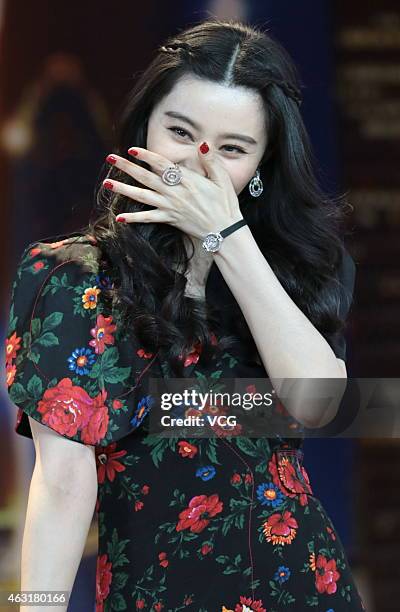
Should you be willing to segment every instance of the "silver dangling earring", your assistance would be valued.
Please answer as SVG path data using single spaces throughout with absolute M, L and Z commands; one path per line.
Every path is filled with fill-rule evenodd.
M 262 181 L 260 177 L 260 173 L 259 169 L 257 169 L 255 175 L 251 180 L 249 184 L 249 190 L 250 194 L 254 197 L 258 197 L 262 194 L 263 190 L 263 185 Z

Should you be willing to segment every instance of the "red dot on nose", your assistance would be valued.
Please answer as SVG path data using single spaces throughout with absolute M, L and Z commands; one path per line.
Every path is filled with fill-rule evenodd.
M 200 146 L 200 150 L 203 155 L 209 151 L 209 147 L 207 143 L 205 142 L 203 142 Z

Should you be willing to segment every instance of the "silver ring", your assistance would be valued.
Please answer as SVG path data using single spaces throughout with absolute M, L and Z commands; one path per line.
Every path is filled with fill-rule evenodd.
M 174 162 L 174 165 L 166 168 L 163 173 L 161 177 L 164 183 L 168 185 L 176 185 L 180 183 L 182 179 L 182 173 L 180 168 L 178 164 Z

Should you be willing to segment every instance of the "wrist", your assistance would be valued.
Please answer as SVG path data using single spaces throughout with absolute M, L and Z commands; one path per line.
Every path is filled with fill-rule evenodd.
M 209 232 L 204 238 L 202 244 L 203 249 L 207 252 L 215 253 L 219 251 L 224 240 L 232 234 L 237 231 L 241 228 L 247 225 L 245 220 L 242 216 L 235 221 L 233 221 L 227 225 L 222 229 L 218 231 L 213 232 Z

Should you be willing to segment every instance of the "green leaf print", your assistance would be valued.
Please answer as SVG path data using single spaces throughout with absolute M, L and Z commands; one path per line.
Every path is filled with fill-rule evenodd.
M 8 337 L 15 331 L 16 331 L 17 318 L 14 313 L 14 294 L 12 294 L 11 299 L 11 305 L 9 311 L 9 317 L 7 330 L 6 335 Z
M 45 332 L 49 331 L 60 325 L 63 319 L 63 313 L 61 312 L 53 312 L 45 318 L 43 322 L 42 331 Z
M 216 452 L 217 446 L 217 440 L 213 438 L 211 438 L 207 440 L 206 447 L 206 454 L 210 461 L 214 464 L 223 465 L 218 461 Z
M 112 594 L 110 602 L 111 610 L 118 611 L 126 610 L 127 609 L 127 605 L 125 601 L 125 600 L 121 594 L 116 592 Z
M 28 396 L 22 384 L 18 383 L 15 382 L 10 389 L 10 396 L 11 400 L 13 403 L 18 404 L 25 402 L 28 398 Z
M 119 359 L 119 353 L 117 347 L 112 347 L 106 349 L 102 355 L 101 354 L 93 366 L 89 374 L 89 378 L 98 379 L 100 388 L 103 388 L 105 382 L 116 384 L 124 381 L 131 375 L 131 367 L 118 367 L 114 365 Z
M 128 573 L 124 573 L 120 572 L 113 575 L 112 584 L 113 584 L 113 588 L 116 590 L 122 589 L 125 585 L 128 579 L 129 575 Z
M 170 445 L 169 440 L 165 438 L 160 438 L 156 435 L 149 435 L 142 440 L 142 444 L 149 446 L 153 446 L 150 454 L 152 458 L 154 465 L 158 468 L 161 461 L 162 461 L 163 455 L 165 451 Z
M 64 315 L 62 312 L 55 312 L 45 318 L 42 326 L 40 318 L 34 318 L 32 321 L 32 338 L 31 347 L 34 353 L 38 351 L 34 344 L 46 347 L 59 346 L 59 338 L 50 330 L 60 325 L 63 319 Z M 30 358 L 29 353 L 28 356 Z
M 40 336 L 35 342 L 40 345 L 45 347 L 58 346 L 59 344 L 59 340 L 57 336 L 54 333 L 50 332 L 46 332 Z
M 113 568 L 121 566 L 130 563 L 123 551 L 130 539 L 119 540 L 118 535 L 116 528 L 113 529 L 111 542 L 108 542 L 107 548 L 109 560 L 112 562 Z
M 43 393 L 43 388 L 42 381 L 37 375 L 33 375 L 30 379 L 27 386 L 27 390 L 29 394 L 34 400 L 38 400 L 42 397 Z
M 239 448 L 248 455 L 255 457 L 259 455 L 259 452 L 256 446 L 251 440 L 252 439 L 240 436 L 236 436 L 236 443 Z
M 34 412 L 37 403 L 43 394 L 43 387 L 41 379 L 37 375 L 33 375 L 28 382 L 27 389 L 25 389 L 21 383 L 14 383 L 10 390 L 10 397 L 13 402 L 17 404 L 21 402 L 31 402 L 26 409 L 28 414 L 30 415 Z
M 71 288 L 68 281 L 68 277 L 66 273 L 64 273 L 61 278 L 61 281 L 56 275 L 52 275 L 49 281 L 46 285 L 43 290 L 42 295 L 45 295 L 50 292 L 52 296 L 53 295 L 62 288 Z

